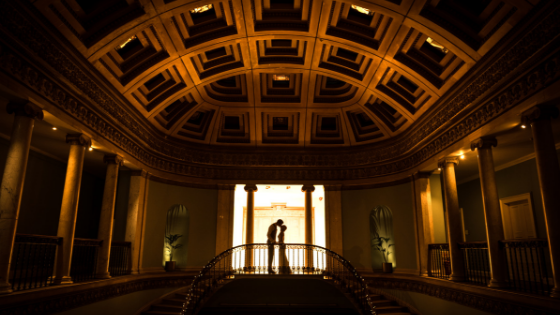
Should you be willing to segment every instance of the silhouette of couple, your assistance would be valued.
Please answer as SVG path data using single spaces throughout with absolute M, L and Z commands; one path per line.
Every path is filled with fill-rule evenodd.
M 287 230 L 287 226 L 283 224 L 283 220 L 279 219 L 277 222 L 272 224 L 269 228 L 267 233 L 268 255 L 268 274 L 275 274 L 272 268 L 272 264 L 274 257 L 274 245 L 277 244 L 279 245 L 279 255 L 278 259 L 279 265 L 279 272 L 283 274 L 287 274 L 292 273 L 286 255 L 286 246 L 284 242 L 285 231 Z M 276 240 L 278 227 L 280 227 L 280 232 L 278 235 L 278 241 Z

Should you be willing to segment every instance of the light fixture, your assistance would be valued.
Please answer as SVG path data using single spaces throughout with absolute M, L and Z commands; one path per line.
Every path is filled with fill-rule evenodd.
M 351 5 L 351 8 L 363 14 L 369 15 L 373 15 L 374 12 L 366 8 L 359 6 L 355 5 Z
M 288 81 L 290 80 L 289 75 L 275 75 L 277 74 L 273 75 L 273 80 L 276 81 Z
M 426 40 L 427 43 L 433 47 L 436 48 L 445 54 L 446 54 L 450 51 L 442 45 L 440 44 L 430 37 L 429 36 Z
M 90 146 L 88 150 L 91 151 L 93 151 L 93 147 Z
M 137 38 L 135 35 L 129 38 L 123 43 L 120 46 L 119 44 L 119 49 L 123 49 L 126 45 Z
M 527 125 L 523 124 L 522 123 L 521 128 L 525 129 L 527 127 L 525 126 Z
M 464 154 L 461 154 L 460 157 L 460 159 L 465 159 L 465 158 Z
M 189 11 L 192 13 L 201 13 L 209 10 L 212 9 L 212 4 L 207 4 L 209 5 L 205 5 L 198 7 L 195 8 Z
M 441 171 L 441 167 L 438 167 L 438 171 Z
M 52 130 L 57 130 L 57 127 L 52 127 Z

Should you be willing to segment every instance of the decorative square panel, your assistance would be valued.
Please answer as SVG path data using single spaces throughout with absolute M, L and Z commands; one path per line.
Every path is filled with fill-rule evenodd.
M 176 57 L 176 53 L 172 44 L 165 48 L 162 44 L 168 42 L 166 31 L 161 24 L 153 24 L 148 27 L 140 31 L 133 34 L 126 34 L 120 37 L 117 44 L 104 53 L 95 53 L 99 58 L 94 64 L 116 87 L 125 90 L 128 85 L 133 84 L 142 78 L 145 73 L 150 73 L 158 67 Z
M 383 56 L 385 53 L 398 29 L 403 20 L 403 16 L 384 7 L 366 2 L 359 2 L 360 7 L 355 7 L 354 2 L 338 1 L 325 1 L 322 10 L 322 17 L 319 32 L 321 37 L 349 45 L 360 45 L 365 49 L 379 56 Z
M 201 142 L 209 143 L 212 126 L 215 120 L 216 113 L 218 109 L 217 107 L 209 104 L 204 104 L 191 113 L 186 120 L 182 121 L 182 125 L 175 131 L 175 136 L 189 140 L 193 140 Z
M 354 109 L 345 109 L 346 116 L 351 127 L 354 136 L 355 142 L 359 143 L 361 142 L 368 141 L 373 142 L 373 140 L 378 141 L 386 137 L 385 135 L 378 125 L 375 120 L 370 117 L 367 113 L 360 108 L 355 107 Z
M 232 76 L 227 76 L 205 85 L 199 88 L 202 97 L 211 103 L 224 106 L 246 106 L 253 101 L 253 87 L 251 74 L 244 73 Z
M 178 60 L 155 73 L 143 79 L 134 86 L 124 95 L 142 111 L 148 113 L 165 104 L 168 100 L 177 96 L 185 92 L 194 86 L 192 82 L 186 73 L 186 70 L 180 61 Z
M 155 120 L 165 131 L 169 131 L 173 129 L 172 127 L 174 126 L 202 102 L 199 97 L 197 97 L 195 88 L 190 90 L 186 95 L 180 97 L 170 102 L 156 114 L 153 115 Z M 193 96 L 193 92 L 195 93 Z
M 257 88 L 255 90 L 259 92 L 258 99 L 263 107 L 265 103 L 276 104 L 285 106 L 289 104 L 298 105 L 306 101 L 307 91 L 308 71 L 303 72 L 292 69 L 282 69 L 282 71 L 275 70 L 269 71 L 257 71 L 253 70 L 254 84 L 259 84 L 261 89 Z
M 324 105 L 329 105 L 339 107 L 356 103 L 360 98 L 365 88 L 363 87 L 354 85 L 346 82 L 341 78 L 339 79 L 315 73 L 311 73 L 310 89 L 313 88 L 313 91 L 309 93 L 309 104 L 313 103 L 313 106 Z
M 374 95 L 370 95 L 363 106 L 376 117 L 378 121 L 381 121 L 390 131 L 393 135 L 396 131 L 403 130 L 410 124 L 408 118 L 400 112 L 396 108 L 379 98 Z
M 262 137 L 261 143 L 266 144 L 300 144 L 300 133 L 301 113 L 297 112 L 286 111 L 286 112 L 260 112 Z
M 250 144 L 254 138 L 251 126 L 254 126 L 254 122 L 253 109 L 243 108 L 245 109 L 238 109 L 234 111 L 230 110 L 222 109 L 217 119 L 214 132 L 212 143 L 223 144 Z
M 215 45 L 209 46 L 203 49 L 188 54 L 182 57 L 192 79 L 197 84 L 211 80 L 215 77 L 245 69 L 245 67 L 250 68 L 249 55 L 246 41 L 242 40 L 234 40 L 226 43 L 222 43 Z
M 374 78 L 371 83 L 369 89 L 375 93 L 383 96 L 391 100 L 390 104 L 400 107 L 401 111 L 411 116 L 416 116 L 426 110 L 430 105 L 434 103 L 438 96 L 432 91 L 422 82 L 413 77 L 406 74 L 401 70 L 395 67 L 391 66 L 388 62 L 384 61 L 376 73 Z
M 171 10 L 160 15 L 179 53 L 183 54 L 193 50 L 200 45 L 209 45 L 245 36 L 245 27 L 242 22 L 241 0 L 225 0 L 223 1 L 217 1 L 205 2 L 204 5 L 211 4 L 211 9 L 203 11 L 197 10 L 201 5 L 201 2 L 188 3 Z
M 323 110 L 313 111 L 308 117 L 307 128 L 310 128 L 310 132 L 305 136 L 309 137 L 305 141 L 311 145 L 350 145 L 345 140 L 347 137 L 347 133 L 344 119 L 342 117 L 340 109 L 335 109 L 331 110 Z
M 249 36 L 264 34 L 277 34 L 286 33 L 286 31 L 298 33 L 295 35 L 315 36 L 316 32 L 314 30 L 318 22 L 321 4 L 321 2 L 310 0 L 297 0 L 293 1 L 281 0 L 243 0 L 244 13 L 247 30 Z
M 332 41 L 325 40 L 317 43 L 316 45 L 313 62 L 313 68 L 333 74 L 335 77 L 344 76 L 344 80 L 349 80 L 357 84 L 367 86 L 382 59 L 373 55 L 364 53 L 363 51 L 347 45 L 337 43 Z
M 386 59 L 399 64 L 404 68 L 414 72 L 423 78 L 425 82 L 431 85 L 433 90 L 438 90 L 440 95 L 443 91 L 447 89 L 474 64 L 474 61 L 467 55 L 436 34 L 429 36 L 412 27 L 408 27 L 403 25 L 399 33 L 394 41 Z M 458 56 L 454 51 L 458 52 Z
M 253 68 L 276 68 L 285 65 L 290 67 L 303 68 L 309 68 L 311 64 L 311 60 L 313 55 L 313 49 L 315 40 L 307 37 L 297 36 L 282 37 L 281 35 L 249 37 L 249 43 L 252 54 L 251 59 Z

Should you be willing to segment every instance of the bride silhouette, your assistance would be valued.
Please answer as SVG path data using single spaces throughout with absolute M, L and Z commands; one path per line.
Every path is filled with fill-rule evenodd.
M 289 262 L 286 255 L 286 246 L 284 242 L 285 232 L 287 230 L 287 226 L 286 225 L 282 225 L 281 227 L 281 231 L 278 236 L 279 251 L 279 255 L 278 259 L 279 263 L 279 273 L 284 274 L 291 274 L 291 270 Z

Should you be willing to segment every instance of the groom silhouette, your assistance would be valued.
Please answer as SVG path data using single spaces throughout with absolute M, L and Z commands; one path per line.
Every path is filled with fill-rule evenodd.
M 267 235 L 268 253 L 268 274 L 272 274 L 276 273 L 272 270 L 272 264 L 274 256 L 274 244 L 276 244 L 277 229 L 278 227 L 283 225 L 283 220 L 279 219 L 276 223 L 271 224 L 268 229 Z

